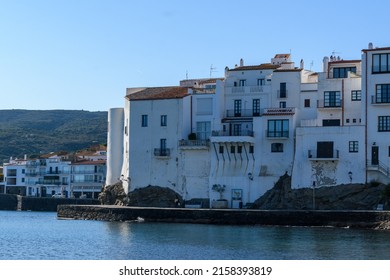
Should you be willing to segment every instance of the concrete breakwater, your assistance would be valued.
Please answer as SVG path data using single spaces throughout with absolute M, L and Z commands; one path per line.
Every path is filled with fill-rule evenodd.
M 235 209 L 198 209 L 176 208 L 136 207 L 91 205 L 59 205 L 57 211 L 57 217 L 61 219 L 76 219 L 91 220 L 114 221 L 133 221 L 142 220 L 146 222 L 198 223 L 209 224 L 244 225 L 266 225 L 289 226 L 327 226 L 342 227 L 361 228 L 390 229 L 390 211 L 336 211 L 318 210 L 314 211 L 298 210 L 257 210 Z
M 27 197 L 18 195 L 8 194 L 0 194 L 0 210 L 11 210 L 34 211 L 41 211 L 56 212 L 58 205 L 64 204 L 71 205 L 77 204 L 82 205 L 86 205 L 97 204 L 101 203 L 97 200 L 87 199 L 65 198 L 54 198 L 32 197 Z

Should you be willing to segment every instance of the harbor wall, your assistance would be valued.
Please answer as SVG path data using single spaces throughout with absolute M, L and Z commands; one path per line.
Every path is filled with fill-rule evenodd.
M 327 226 L 342 227 L 390 229 L 390 211 L 334 211 L 318 210 L 314 211 L 298 210 L 260 210 L 234 209 L 204 209 L 170 208 L 134 207 L 113 206 L 71 205 L 59 205 L 57 211 L 57 218 L 111 221 L 133 221 L 160 222 L 185 223 L 219 224 L 234 225 L 266 225 L 289 226 Z
M 92 199 L 64 198 L 52 198 L 30 197 L 26 197 L 17 195 L 7 194 L 0 194 L 0 210 L 11 210 L 34 211 L 44 211 L 53 212 L 57 211 L 57 207 L 62 204 L 73 205 L 96 205 L 101 203 L 98 200 Z

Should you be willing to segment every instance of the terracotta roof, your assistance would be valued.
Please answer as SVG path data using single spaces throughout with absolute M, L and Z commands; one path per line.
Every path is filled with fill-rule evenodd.
M 295 68 L 291 69 L 278 69 L 273 72 L 299 72 L 303 70 L 304 69 L 298 68 Z
M 290 54 L 276 54 L 274 58 L 289 58 L 290 56 Z
M 92 160 L 79 160 L 75 162 L 70 163 L 72 164 L 70 165 L 103 165 L 107 162 L 103 160 L 90 161 Z
M 184 87 L 174 86 L 170 86 L 172 87 L 157 87 L 143 88 L 138 91 L 132 92 L 131 93 L 132 89 L 128 89 L 127 92 L 126 98 L 129 100 L 143 100 L 166 99 L 173 99 L 182 98 L 188 95 L 188 89 Z
M 384 48 L 379 48 L 365 49 L 361 50 L 364 52 L 377 51 L 390 50 L 390 47 L 382 47 Z
M 264 64 L 263 64 L 251 66 L 243 66 L 237 67 L 233 69 L 229 69 L 229 71 L 237 71 L 254 70 L 265 70 L 272 69 L 270 70 L 276 69 L 280 67 L 280 65 L 275 65 L 268 63 Z

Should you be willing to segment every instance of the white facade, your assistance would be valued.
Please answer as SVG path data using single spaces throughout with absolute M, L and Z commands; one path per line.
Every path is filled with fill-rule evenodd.
M 123 126 L 120 120 L 115 126 L 115 136 L 108 131 L 112 141 L 122 141 L 111 137 L 122 137 L 124 145 L 116 150 L 116 158 L 123 157 L 122 168 L 116 167 L 108 177 L 121 169 L 120 177 L 127 191 L 152 185 L 172 188 L 186 200 L 205 199 L 212 205 L 221 198 L 227 200 L 227 207 L 237 208 L 252 203 L 273 186 L 280 177 L 286 173 L 292 176 L 292 188 L 328 186 L 352 183 L 364 183 L 374 179 L 385 182 L 389 179 L 390 145 L 386 136 L 390 131 L 390 117 L 388 105 L 390 101 L 390 67 L 372 74 L 372 64 L 381 52 L 385 54 L 390 66 L 390 48 L 363 50 L 363 63 L 359 60 L 344 60 L 338 57 L 324 58 L 323 72 L 315 73 L 304 69 L 303 60 L 297 68 L 287 54 L 278 54 L 268 63 L 246 67 L 243 60 L 233 69 L 225 68 L 225 78 L 211 80 L 203 79 L 181 81 L 181 87 L 137 88 L 127 89 Z M 119 134 L 120 127 L 124 127 Z

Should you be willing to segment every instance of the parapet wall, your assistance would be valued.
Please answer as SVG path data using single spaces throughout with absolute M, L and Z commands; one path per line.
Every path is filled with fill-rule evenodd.
M 106 206 L 59 205 L 57 211 L 58 218 L 82 219 L 87 220 L 122 221 L 130 221 L 143 220 L 147 222 L 199 223 L 210 224 L 247 225 L 267 225 L 290 226 L 332 226 L 339 227 L 372 228 L 390 229 L 390 211 L 303 211 L 277 210 L 213 209 L 162 208 Z

